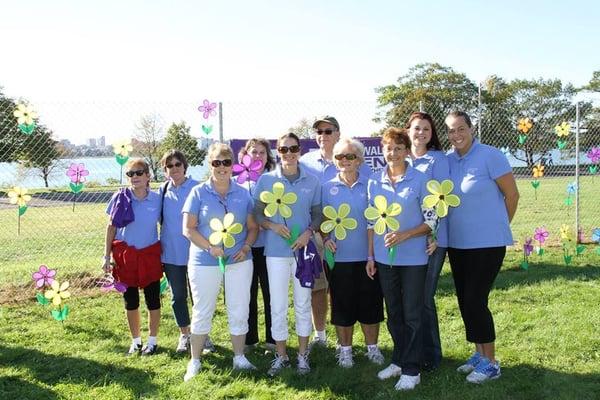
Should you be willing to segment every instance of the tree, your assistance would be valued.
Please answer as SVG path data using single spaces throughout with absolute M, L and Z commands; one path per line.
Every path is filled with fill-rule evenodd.
M 43 126 L 38 124 L 32 134 L 27 136 L 18 152 L 19 163 L 26 168 L 33 168 L 39 170 L 39 175 L 44 181 L 45 187 L 49 188 L 49 177 L 54 170 L 64 165 L 58 160 L 61 155 L 59 151 L 58 142 L 52 138 L 52 132 Z
M 161 155 L 172 149 L 177 149 L 184 153 L 188 161 L 189 165 L 202 165 L 206 155 L 206 150 L 198 148 L 198 140 L 190 134 L 190 127 L 183 121 L 178 124 L 172 123 L 168 130 L 166 135 L 160 147 L 160 153 Z
M 136 132 L 133 137 L 132 144 L 134 150 L 134 154 L 138 155 L 144 158 L 148 163 L 152 172 L 154 181 L 158 181 L 160 168 L 159 164 L 161 155 L 159 149 L 163 133 L 163 127 L 159 116 L 155 114 L 149 114 L 142 117 L 136 126 Z
M 299 138 L 304 139 L 309 139 L 313 137 L 313 132 L 312 123 L 306 118 L 301 118 L 296 125 L 289 128 L 289 132 L 295 133 Z
M 13 113 L 17 106 L 14 100 L 5 97 L 0 86 L 0 162 L 12 162 L 17 161 L 18 152 L 22 145 L 26 137 L 19 129 Z
M 435 63 L 417 64 L 409 69 L 408 73 L 400 77 L 397 84 L 389 85 L 375 88 L 379 94 L 378 99 L 379 106 L 383 113 L 374 118 L 376 122 L 385 121 L 388 126 L 403 127 L 412 112 L 419 111 L 420 106 L 434 118 L 436 128 L 441 129 L 444 125 L 445 116 L 452 110 L 461 110 L 473 115 L 477 108 L 478 87 L 462 73 L 456 72 L 451 68 Z M 443 145 L 448 145 L 445 135 L 439 135 Z

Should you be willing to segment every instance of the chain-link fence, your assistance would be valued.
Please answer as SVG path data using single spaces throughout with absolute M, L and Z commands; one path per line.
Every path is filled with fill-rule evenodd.
M 17 101 L 1 98 L 0 108 L 0 262 L 2 299 L 9 300 L 20 293 L 31 294 L 31 274 L 42 264 L 57 269 L 61 280 L 69 280 L 72 286 L 84 290 L 96 290 L 102 275 L 100 268 L 106 222 L 105 206 L 111 195 L 123 181 L 122 161 L 128 156 L 143 156 L 156 164 L 166 146 L 173 145 L 166 140 L 170 133 L 186 134 L 193 138 L 194 147 L 206 148 L 212 140 L 260 136 L 271 138 L 291 129 L 306 136 L 310 135 L 312 120 L 319 115 L 332 114 L 340 121 L 342 134 L 349 136 L 369 136 L 381 131 L 385 124 L 372 121 L 378 110 L 375 102 L 297 102 L 293 103 L 223 102 L 220 114 L 218 105 L 198 110 L 203 104 L 185 103 L 143 104 L 121 103 L 35 103 L 36 110 L 19 107 Z M 544 227 L 550 234 L 549 243 L 559 243 L 559 230 L 562 224 L 581 228 L 583 242 L 591 240 L 593 229 L 600 225 L 600 209 L 594 197 L 600 158 L 597 111 L 592 107 L 579 108 L 577 104 L 570 104 L 558 110 L 545 108 L 522 110 L 509 110 L 490 106 L 472 111 L 477 132 L 482 142 L 496 146 L 504 151 L 517 177 L 521 200 L 512 228 L 518 243 L 532 236 L 535 228 Z M 421 109 L 432 112 L 442 142 L 447 143 L 443 122 L 446 112 L 422 102 Z M 200 157 L 189 171 L 194 178 L 202 180 L 207 174 Z M 160 169 L 155 166 L 156 181 L 162 180 Z M 123 144 L 123 140 L 132 144 L 132 152 Z M 19 193 L 16 187 L 28 189 L 26 194 Z

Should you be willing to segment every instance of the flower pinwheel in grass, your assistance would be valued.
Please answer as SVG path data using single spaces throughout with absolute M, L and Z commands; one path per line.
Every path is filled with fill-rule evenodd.
M 262 160 L 252 160 L 252 156 L 245 154 L 242 158 L 241 163 L 233 165 L 233 173 L 237 175 L 237 182 L 241 184 L 245 183 L 247 180 L 251 181 L 256 182 L 260 174 L 263 164 Z
M 222 221 L 217 218 L 210 219 L 210 226 L 213 232 L 209 237 L 210 244 L 217 245 L 222 242 L 225 248 L 232 248 L 235 244 L 235 239 L 232 235 L 241 233 L 243 229 L 242 225 L 240 223 L 234 222 L 234 213 L 226 213 Z
M 385 233 L 387 227 L 392 231 L 397 231 L 400 226 L 398 221 L 394 217 L 400 214 L 402 210 L 400 204 L 394 202 L 388 206 L 386 197 L 382 195 L 377 195 L 374 200 L 374 206 L 369 206 L 364 212 L 364 216 L 369 220 L 376 220 L 374 230 L 376 234 L 381 235 Z
M 536 165 L 535 165 L 532 170 L 533 176 L 535 178 L 543 177 L 544 173 L 544 166 L 540 164 Z
M 76 184 L 80 183 L 85 182 L 85 176 L 89 176 L 89 171 L 85 168 L 85 164 L 81 163 L 72 163 L 66 173 L 66 175 L 70 178 L 71 182 Z
M 297 196 L 294 192 L 285 193 L 285 188 L 282 182 L 275 182 L 272 187 L 272 192 L 266 191 L 261 192 L 259 197 L 261 201 L 265 203 L 266 205 L 264 213 L 267 217 L 272 217 L 279 213 L 284 218 L 290 218 L 292 215 L 292 209 L 288 206 L 297 202 Z
M 45 292 L 45 297 L 50 300 L 51 300 L 54 305 L 58 306 L 62 303 L 63 299 L 70 297 L 70 293 L 68 290 L 70 282 L 66 281 L 61 284 L 55 279 L 52 284 L 50 289 Z
M 39 270 L 32 274 L 32 278 L 36 284 L 36 288 L 41 288 L 45 286 L 51 286 L 54 281 L 54 277 L 56 274 L 56 270 L 50 269 L 45 265 L 40 265 Z
M 560 236 L 562 241 L 565 242 L 573 242 L 574 240 L 574 236 L 570 226 L 565 224 L 563 224 L 560 229 Z
M 526 238 L 524 243 L 523 246 L 523 261 L 521 262 L 521 266 L 524 270 L 528 270 L 529 265 L 528 261 L 528 257 L 530 256 L 533 251 L 532 238 Z
M 518 120 L 518 123 L 517 130 L 523 133 L 523 134 L 527 134 L 532 128 L 533 127 L 533 123 L 531 119 L 529 118 L 522 118 Z
M 114 143 L 113 146 L 114 154 L 118 156 L 124 157 L 128 157 L 129 155 L 133 150 L 132 143 L 131 145 L 131 140 L 127 139 L 123 140 L 121 140 Z
M 9 200 L 11 204 L 17 204 L 19 208 L 25 207 L 27 202 L 31 200 L 31 195 L 27 194 L 27 188 L 22 188 L 17 186 L 10 190 L 9 190 L 8 194 Z
M 334 235 L 337 240 L 344 240 L 346 237 L 346 229 L 351 230 L 356 229 L 357 225 L 357 221 L 353 218 L 347 218 L 351 210 L 350 206 L 346 203 L 342 203 L 336 211 L 334 207 L 328 205 L 323 208 L 323 215 L 329 219 L 321 223 L 320 229 L 325 233 L 328 233 L 334 230 Z
M 443 180 L 441 183 L 435 180 L 431 180 L 427 182 L 427 188 L 431 194 L 424 197 L 423 204 L 426 208 L 435 208 L 438 217 L 441 218 L 445 217 L 448 213 L 448 207 L 456 207 L 460 205 L 460 198 L 456 195 L 451 193 L 454 187 L 452 180 Z
M 558 137 L 565 137 L 569 135 L 570 131 L 570 125 L 569 123 L 565 121 L 560 124 L 555 126 L 554 129 Z
M 215 102 L 211 102 L 207 99 L 204 99 L 202 105 L 198 107 L 198 109 L 202 114 L 203 112 L 203 119 L 207 119 L 211 116 L 212 116 L 216 115 L 216 111 L 217 105 Z
M 588 151 L 586 155 L 590 160 L 593 163 L 597 164 L 600 160 L 600 147 L 594 147 Z
M 540 243 L 541 246 L 544 242 L 545 242 L 549 235 L 549 232 L 543 227 L 537 227 L 539 228 L 535 228 L 534 235 L 534 239 Z
M 34 110 L 32 106 L 24 104 L 18 104 L 16 110 L 12 113 L 17 119 L 17 123 L 20 125 L 31 125 L 34 123 L 34 119 L 38 116 L 36 111 Z

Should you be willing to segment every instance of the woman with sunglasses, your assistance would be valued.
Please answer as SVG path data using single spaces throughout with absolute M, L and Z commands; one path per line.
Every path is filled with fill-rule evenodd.
M 248 309 L 252 271 L 251 246 L 257 238 L 258 228 L 252 215 L 252 199 L 246 190 L 231 180 L 233 152 L 227 144 L 215 143 L 210 146 L 207 156 L 210 167 L 210 176 L 208 180 L 193 188 L 183 207 L 183 233 L 191 241 L 188 265 L 188 274 L 193 301 L 190 342 L 191 346 L 191 358 L 183 381 L 187 381 L 196 376 L 201 368 L 200 356 L 211 327 L 217 299 L 223 281 L 225 289 L 225 301 L 234 355 L 232 368 L 240 370 L 256 369 L 244 356 L 245 336 L 248 330 Z
M 160 217 L 161 199 L 159 195 L 149 189 L 150 174 L 148 164 L 142 158 L 132 158 L 127 161 L 125 168 L 130 187 L 119 190 L 111 199 L 106 210 L 110 217 L 106 230 L 104 260 L 103 268 L 105 272 L 112 272 L 114 279 L 126 285 L 127 289 L 123 294 L 128 324 L 132 338 L 132 342 L 127 354 L 132 355 L 139 354 L 146 356 L 154 354 L 158 349 L 157 341 L 160 319 L 160 279 L 162 278 L 161 247 L 158 237 L 157 225 Z M 140 327 L 139 296 L 139 288 L 143 288 L 145 301 L 149 316 L 149 336 L 147 344 L 142 347 Z M 111 254 L 114 261 L 114 269 L 111 263 Z
M 189 351 L 190 319 L 188 307 L 188 290 L 187 267 L 190 242 L 183 234 L 183 215 L 181 211 L 187 197 L 191 191 L 199 182 L 186 175 L 188 163 L 184 154 L 178 150 L 170 150 L 164 154 L 160 162 L 167 181 L 159 188 L 159 195 L 162 199 L 161 222 L 160 239 L 162 247 L 161 261 L 172 293 L 172 299 L 171 303 L 175 319 L 180 331 L 180 335 L 176 352 L 183 353 Z M 214 350 L 214 346 L 207 337 L 205 344 L 205 349 Z
M 372 278 L 378 272 L 387 311 L 387 325 L 394 344 L 394 348 L 390 365 L 377 374 L 380 380 L 401 376 L 395 386 L 395 390 L 413 390 L 420 381 L 422 345 L 421 323 L 422 319 L 424 287 L 428 259 L 427 236 L 436 222 L 435 219 L 426 221 L 425 216 L 435 217 L 435 213 L 422 209 L 423 198 L 429 194 L 426 187 L 427 176 L 409 165 L 406 159 L 410 151 L 411 143 L 405 129 L 389 128 L 384 133 L 381 141 L 383 154 L 387 164 L 385 168 L 373 174 L 368 183 L 368 195 L 370 207 L 367 212 L 375 224 L 368 231 L 369 249 L 367 265 L 367 273 Z
M 500 366 L 495 357 L 495 330 L 493 318 L 488 306 L 488 297 L 502 265 L 507 245 L 513 245 L 513 240 L 510 225 L 518 206 L 519 194 L 511 166 L 502 152 L 496 148 L 479 143 L 473 136 L 473 126 L 469 116 L 465 112 L 457 111 L 449 114 L 445 121 L 450 142 L 454 149 L 448 156 L 451 176 L 456 193 L 461 199 L 461 206 L 450 209 L 448 217 L 448 255 L 454 281 L 459 308 L 465 327 L 467 341 L 474 344 L 475 351 L 469 359 L 456 370 L 462 373 L 468 373 L 466 380 L 472 383 L 480 383 L 499 378 L 501 374 Z
M 359 172 L 364 160 L 364 145 L 355 139 L 342 138 L 333 148 L 334 159 L 338 173 L 333 179 L 325 183 L 322 188 L 322 207 L 331 207 L 324 212 L 324 218 L 338 216 L 320 225 L 329 233 L 324 235 L 324 247 L 333 253 L 335 262 L 329 273 L 329 280 L 331 299 L 331 319 L 336 328 L 339 347 L 337 356 L 339 367 L 350 368 L 354 364 L 352 350 L 353 327 L 356 322 L 360 322 L 367 348 L 366 356 L 371 362 L 382 366 L 384 358 L 378 347 L 379 323 L 384 320 L 383 309 L 383 298 L 377 273 L 371 280 L 365 272 L 368 250 L 367 221 L 363 212 L 368 207 L 367 191 L 368 175 L 364 175 Z M 331 214 L 331 208 L 335 209 L 335 215 Z
M 423 340 L 423 369 L 428 370 L 436 369 L 441 363 L 442 355 L 439 326 L 435 301 L 435 295 L 440 273 L 445 260 L 448 243 L 447 218 L 442 218 L 436 228 L 435 239 L 437 243 L 437 248 L 429 258 L 427 268 L 424 290 L 424 305 L 422 326 Z M 422 112 L 414 112 L 409 117 L 406 126 L 411 143 L 410 160 L 414 168 L 426 174 L 428 180 L 436 180 L 440 182 L 449 178 L 449 165 L 447 157 L 442 150 L 433 119 L 429 114 Z
M 249 329 L 246 335 L 246 345 L 247 349 L 257 346 L 259 341 L 258 322 L 258 293 L 259 283 L 263 300 L 263 307 L 265 331 L 265 344 L 270 350 L 274 350 L 275 346 L 275 342 L 271 333 L 271 315 L 268 276 L 266 262 L 266 258 L 264 254 L 265 236 L 265 231 L 260 229 L 257 239 L 252 246 L 253 272 L 250 293 L 249 316 L 248 321 Z M 262 138 L 252 138 L 245 143 L 238 156 L 239 162 L 241 162 L 244 155 L 248 155 L 254 160 L 259 160 L 263 163 L 261 168 L 258 172 L 261 176 L 264 172 L 272 171 L 275 167 L 275 161 L 271 153 L 269 141 Z M 247 182 L 249 192 L 252 196 L 255 190 L 256 182 L 249 180 Z
M 291 277 L 293 283 L 293 292 L 296 326 L 299 344 L 297 371 L 302 374 L 310 371 L 308 359 L 308 340 L 312 329 L 311 316 L 311 288 L 302 286 L 299 279 L 295 278 L 297 266 L 295 252 L 305 247 L 315 231 L 319 229 L 321 216 L 320 199 L 321 192 L 318 179 L 299 167 L 300 143 L 298 136 L 293 133 L 287 133 L 278 138 L 277 149 L 282 162 L 275 170 L 264 174 L 259 178 L 254 193 L 256 219 L 266 231 L 265 236 L 265 252 L 269 283 L 272 320 L 272 336 L 276 343 L 276 355 L 267 374 L 275 376 L 284 368 L 289 366 L 286 344 L 288 337 L 288 327 L 287 322 L 289 283 Z M 263 200 L 271 198 L 275 200 L 267 205 Z M 292 238 L 292 232 L 297 233 L 297 238 Z M 283 187 L 283 193 L 277 188 Z

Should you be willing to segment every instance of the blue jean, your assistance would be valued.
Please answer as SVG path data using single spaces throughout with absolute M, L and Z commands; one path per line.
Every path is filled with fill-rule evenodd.
M 187 265 L 182 265 L 164 264 L 164 270 L 169 284 L 171 288 L 172 298 L 171 303 L 177 325 L 181 328 L 190 326 L 190 319 L 187 301 L 188 295 Z
M 437 312 L 435 301 L 435 295 L 441 270 L 446 256 L 447 248 L 439 246 L 429 258 L 428 262 L 424 288 L 424 305 L 422 322 L 423 342 L 423 365 L 427 368 L 437 368 L 441 362 L 442 357 L 442 353 Z

